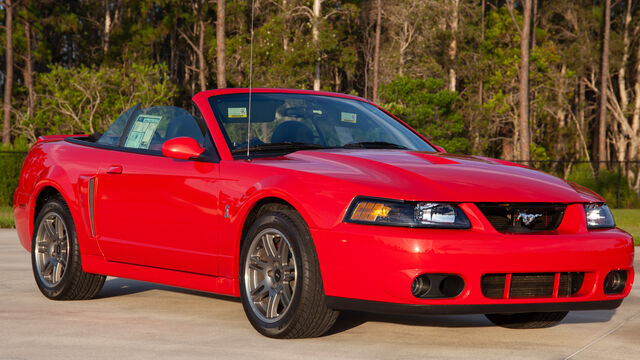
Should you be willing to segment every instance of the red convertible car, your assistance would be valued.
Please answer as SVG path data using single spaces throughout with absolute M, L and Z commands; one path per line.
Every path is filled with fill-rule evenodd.
M 569 310 L 615 309 L 629 293 L 633 282 L 633 242 L 631 236 L 617 227 L 603 198 L 583 187 L 514 163 L 482 157 L 448 154 L 389 113 L 365 99 L 341 94 L 279 89 L 223 89 L 198 93 L 191 109 L 167 106 L 135 107 L 124 112 L 104 134 L 41 137 L 27 155 L 14 200 L 16 226 L 21 243 L 31 254 L 35 282 L 46 297 L 57 300 L 90 299 L 99 293 L 107 276 L 130 278 L 240 297 L 250 323 L 265 336 L 283 338 L 320 336 L 332 327 L 340 310 L 417 314 L 483 313 L 496 325 L 518 328 L 548 327 L 562 320 Z

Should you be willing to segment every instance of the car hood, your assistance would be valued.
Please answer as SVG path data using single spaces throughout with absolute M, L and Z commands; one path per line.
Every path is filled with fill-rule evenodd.
M 256 163 L 269 166 L 285 168 L 310 174 L 322 175 L 338 181 L 348 182 L 350 189 L 356 188 L 360 193 L 354 195 L 375 196 L 408 200 L 466 202 L 556 202 L 561 203 L 584 202 L 599 202 L 604 201 L 600 196 L 585 188 L 550 175 L 543 172 L 500 160 L 481 157 L 439 153 L 396 150 L 346 149 L 299 151 L 279 158 L 263 159 L 256 159 Z

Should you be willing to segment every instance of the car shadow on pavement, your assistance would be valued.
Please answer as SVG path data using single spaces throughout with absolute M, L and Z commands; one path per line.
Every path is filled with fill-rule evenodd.
M 488 327 L 495 326 L 481 314 L 455 315 L 394 315 L 370 313 L 351 311 L 342 311 L 336 323 L 325 336 L 341 333 L 357 327 L 369 322 L 389 323 L 413 326 L 457 328 Z M 155 290 L 160 290 L 203 297 L 225 301 L 240 302 L 239 298 L 158 284 L 121 278 L 108 278 L 102 290 L 95 299 L 103 299 L 130 295 Z M 559 324 L 574 324 L 608 322 L 615 313 L 615 310 L 600 310 L 596 311 L 573 311 Z
M 482 315 L 396 315 L 381 314 L 347 311 L 342 311 L 335 325 L 326 335 L 330 335 L 343 332 L 359 326 L 368 322 L 375 322 L 390 323 L 414 326 L 437 327 L 447 327 L 451 328 L 462 327 L 484 327 L 493 325 Z
M 495 327 L 484 315 L 480 314 L 452 315 L 393 315 L 369 313 L 349 311 L 342 311 L 335 325 L 326 335 L 331 335 L 343 332 L 359 326 L 369 322 L 377 322 L 399 324 L 413 326 L 435 327 L 458 328 L 485 327 Z M 597 311 L 573 311 L 558 325 L 567 324 L 594 323 L 608 322 L 617 310 L 601 310 Z
M 193 290 L 175 287 L 159 284 L 128 279 L 122 278 L 108 278 L 99 294 L 94 299 L 102 299 L 134 294 L 154 290 L 161 290 L 173 292 L 193 295 L 215 299 L 231 301 L 236 302 L 240 302 L 240 299 L 235 297 L 215 294 Z

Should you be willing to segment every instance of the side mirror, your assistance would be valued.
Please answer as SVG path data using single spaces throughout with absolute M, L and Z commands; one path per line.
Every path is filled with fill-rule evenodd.
M 444 153 L 448 153 L 447 152 L 443 147 L 436 145 L 434 145 L 434 146 L 438 152 Z
M 179 137 L 168 140 L 162 144 L 162 154 L 167 157 L 176 159 L 187 160 L 196 157 L 200 156 L 205 150 L 197 141 L 192 138 L 188 137 Z

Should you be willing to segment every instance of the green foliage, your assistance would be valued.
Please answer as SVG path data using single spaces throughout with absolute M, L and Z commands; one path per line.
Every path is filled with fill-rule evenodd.
M 411 126 L 431 140 L 451 152 L 461 153 L 468 152 L 469 144 L 466 136 L 462 117 L 456 109 L 460 102 L 460 98 L 457 93 L 444 89 L 443 81 L 439 79 L 415 79 L 407 77 L 399 76 L 389 84 L 384 84 L 381 89 L 381 96 L 384 100 L 383 107 L 405 121 Z
M 11 207 L 5 206 L 0 205 L 0 229 L 5 228 L 14 228 L 15 226 L 13 214 L 13 210 Z
M 28 119 L 29 124 L 33 126 L 32 134 L 63 134 L 103 132 L 119 114 L 137 103 L 147 106 L 170 103 L 176 97 L 176 86 L 166 80 L 166 70 L 164 66 L 133 64 L 129 67 L 119 68 L 103 66 L 96 68 L 81 67 L 69 69 L 61 66 L 52 67 L 49 72 L 39 74 L 36 78 L 36 89 L 39 95 L 39 102 L 33 119 Z
M 17 141 L 15 146 L 0 145 L 0 169 L 2 170 L 0 173 L 0 207 L 5 206 L 9 206 L 13 204 L 13 195 L 16 188 L 17 188 L 19 176 L 28 146 L 23 138 Z
M 567 180 L 577 183 L 594 191 L 605 198 L 610 207 L 617 207 L 618 192 L 620 197 L 620 208 L 635 208 L 640 207 L 640 198 L 630 187 L 624 174 L 620 174 L 615 170 L 608 170 L 606 169 L 600 170 L 598 174 L 594 176 L 588 164 L 581 163 L 574 166 Z

